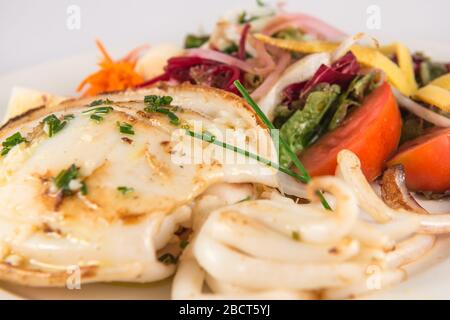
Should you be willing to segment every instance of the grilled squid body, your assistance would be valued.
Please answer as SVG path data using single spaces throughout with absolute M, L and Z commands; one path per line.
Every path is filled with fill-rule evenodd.
M 150 282 L 168 277 L 174 272 L 175 265 L 160 262 L 159 258 L 167 247 L 179 241 L 174 234 L 180 226 L 189 222 L 197 197 L 213 186 L 221 184 L 250 182 L 276 186 L 274 171 L 257 163 L 248 163 L 248 159 L 219 147 L 187 136 L 183 127 L 196 131 L 208 131 L 220 134 L 227 130 L 227 138 L 247 141 L 249 150 L 273 160 L 276 154 L 271 147 L 258 150 L 256 133 L 265 135 L 251 109 L 235 96 L 213 89 L 187 85 L 158 88 L 67 102 L 51 109 L 51 113 L 60 119 L 64 116 L 73 115 L 64 128 L 49 138 L 42 121 L 49 113 L 48 109 L 36 109 L 5 124 L 0 132 L 1 142 L 18 131 L 28 141 L 15 146 L 0 159 L 0 267 L 0 279 L 27 285 L 42 286 L 63 286 L 73 268 L 79 268 L 82 282 L 112 281 Z M 157 112 L 145 112 L 144 99 L 146 95 L 172 96 L 173 111 L 180 119 L 180 125 L 172 124 L 168 116 Z M 55 177 L 63 170 L 67 170 L 72 164 L 78 168 L 78 177 L 69 183 L 70 195 L 62 195 L 55 187 Z M 100 116 L 104 119 L 98 122 L 90 118 L 89 105 L 95 99 L 110 99 L 111 112 Z M 135 133 L 131 135 L 120 133 L 119 123 L 131 124 Z M 208 160 L 195 160 L 199 152 Z M 81 191 L 81 185 L 87 186 L 87 193 Z

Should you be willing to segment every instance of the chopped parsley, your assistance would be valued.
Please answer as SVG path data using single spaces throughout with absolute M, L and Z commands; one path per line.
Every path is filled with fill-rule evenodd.
M 236 202 L 236 204 L 251 200 L 251 196 L 248 196 Z
M 135 134 L 135 132 L 132 125 L 128 123 L 124 122 L 119 122 L 118 120 L 117 125 L 119 129 L 120 133 L 124 134 L 133 135 Z
M 149 96 L 145 96 L 144 101 L 145 104 L 151 107 L 156 107 L 169 106 L 173 100 L 174 99 L 170 96 L 163 96 L 151 95 L 147 95 Z
M 121 186 L 117 187 L 117 190 L 124 195 L 134 192 L 134 188 L 129 187 L 125 186 Z
M 102 105 L 109 105 L 113 103 L 111 100 L 107 99 L 104 100 L 100 99 L 99 100 L 95 100 L 90 103 L 89 106 L 92 107 Z
M 2 142 L 2 147 L 3 147 L 1 151 L 1 156 L 3 156 L 7 155 L 12 148 L 17 145 L 21 143 L 26 142 L 26 139 L 23 137 L 22 136 L 20 132 L 17 132 L 5 139 L 6 140 Z
M 44 131 L 49 136 L 47 137 L 51 137 L 53 136 L 60 131 L 66 126 L 67 122 L 67 120 L 62 121 L 53 114 L 50 115 L 43 119 L 44 125 Z
M 83 181 L 81 184 L 81 186 L 80 191 L 82 195 L 87 195 L 88 193 L 88 188 L 86 182 Z
M 174 112 L 169 109 L 170 104 L 174 99 L 170 96 L 164 96 L 150 95 L 144 97 L 144 103 L 148 106 L 144 110 L 147 112 L 151 113 L 155 112 L 160 113 L 166 115 L 169 119 L 171 124 L 175 125 L 179 125 L 180 121 L 178 117 Z
M 178 258 L 173 255 L 169 253 L 165 253 L 167 254 L 164 254 L 158 258 L 159 261 L 167 265 L 172 264 L 176 264 L 178 260 Z
M 180 247 L 181 249 L 185 249 L 189 244 L 189 241 L 187 240 L 182 240 L 180 243 Z
M 53 180 L 54 184 L 58 191 L 58 192 L 62 192 L 63 195 L 66 196 L 72 195 L 74 191 L 76 191 L 71 188 L 71 182 L 76 180 L 79 176 L 79 168 L 74 164 L 73 164 L 67 169 L 62 170 Z M 82 184 L 80 188 L 83 188 Z
M 69 115 L 64 115 L 63 119 L 66 120 L 73 120 L 75 118 L 74 114 L 67 114 Z
M 85 114 L 91 114 L 90 117 L 90 119 L 95 120 L 93 121 L 99 122 L 103 121 L 103 115 L 105 115 L 114 110 L 112 107 L 108 106 L 101 106 L 103 107 L 98 107 L 83 111 L 82 113 Z M 91 105 L 95 102 L 100 101 L 104 101 L 102 100 L 97 100 L 93 102 L 92 101 Z
M 245 11 L 243 11 L 238 17 L 238 23 L 241 24 L 245 24 L 251 22 L 260 18 L 262 17 L 258 16 L 249 16 L 247 12 Z
M 239 48 L 235 43 L 232 43 L 226 47 L 222 50 L 222 52 L 228 54 L 228 55 L 232 55 L 234 53 L 238 52 Z
M 98 123 L 102 121 L 103 121 L 104 118 L 101 116 L 96 114 L 92 114 L 90 117 L 90 119 L 96 121 Z
M 200 35 L 188 34 L 185 39 L 184 44 L 184 48 L 188 49 L 192 48 L 196 48 L 200 47 L 204 44 L 209 40 L 209 36 L 207 35 Z
M 85 114 L 91 113 L 98 114 L 106 114 L 113 110 L 113 108 L 109 106 L 104 106 L 106 107 L 98 107 L 83 111 L 82 113 Z

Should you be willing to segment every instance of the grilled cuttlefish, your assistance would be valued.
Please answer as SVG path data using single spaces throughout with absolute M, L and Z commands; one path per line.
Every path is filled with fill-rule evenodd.
M 174 272 L 182 227 L 189 223 L 192 209 L 197 198 L 211 187 L 226 184 L 259 183 L 274 187 L 277 182 L 274 170 L 220 145 L 219 140 L 239 146 L 273 161 L 277 157 L 269 135 L 258 122 L 251 108 L 236 96 L 219 90 L 186 84 L 172 87 L 158 87 L 86 99 L 66 101 L 53 108 L 37 108 L 9 121 L 0 130 L 2 145 L 0 160 L 0 280 L 35 286 L 64 286 L 72 270 L 79 269 L 82 283 L 102 281 L 148 282 L 166 278 Z M 261 140 L 266 146 L 259 147 Z

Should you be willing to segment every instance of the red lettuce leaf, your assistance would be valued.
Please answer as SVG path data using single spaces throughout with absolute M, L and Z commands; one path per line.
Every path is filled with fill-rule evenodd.
M 235 93 L 239 93 L 233 84 L 234 80 L 241 80 L 241 71 L 236 67 L 211 60 L 195 56 L 182 56 L 180 57 L 174 57 L 169 59 L 164 73 L 139 85 L 138 87 L 144 87 L 149 86 L 160 81 L 175 81 L 180 83 L 185 82 L 189 82 L 193 84 L 200 84 L 222 89 L 228 91 Z
M 321 65 L 311 79 L 307 81 L 292 84 L 285 88 L 283 92 L 283 103 L 289 105 L 294 101 L 304 97 L 317 85 L 321 83 L 336 84 L 340 86 L 342 90 L 345 90 L 350 83 L 358 73 L 360 69 L 360 66 L 352 52 L 349 52 L 333 63 L 331 66 Z

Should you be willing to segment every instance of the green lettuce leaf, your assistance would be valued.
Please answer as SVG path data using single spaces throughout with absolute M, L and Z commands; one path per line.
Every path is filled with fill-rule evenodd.
M 337 99 L 340 93 L 340 87 L 337 85 L 322 85 L 312 91 L 307 98 L 304 106 L 301 110 L 297 110 L 282 126 L 280 130 L 280 135 L 288 144 L 293 152 L 297 153 L 305 148 L 313 137 L 323 117 Z M 280 148 L 280 165 L 289 166 L 291 161 L 288 155 Z

